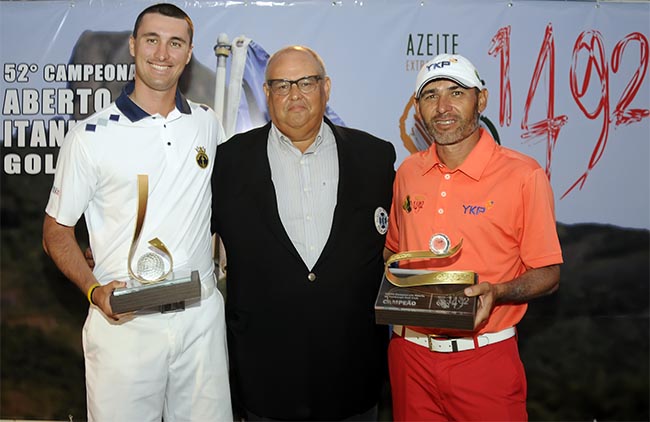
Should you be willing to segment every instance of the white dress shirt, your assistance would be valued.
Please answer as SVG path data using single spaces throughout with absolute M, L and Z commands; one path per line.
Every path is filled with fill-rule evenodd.
M 267 150 L 280 218 L 289 237 L 308 268 L 312 270 L 326 243 L 330 233 L 337 196 L 339 171 L 336 141 L 330 127 L 323 123 L 314 143 L 303 153 L 273 124 L 269 134 L 269 140 Z

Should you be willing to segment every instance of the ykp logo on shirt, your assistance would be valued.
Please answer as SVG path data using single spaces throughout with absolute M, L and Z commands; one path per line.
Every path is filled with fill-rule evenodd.
M 488 200 L 485 206 L 475 205 L 462 205 L 463 209 L 463 214 L 468 215 L 479 215 L 486 212 L 487 210 L 491 209 L 494 205 L 494 201 L 490 200 L 489 202 Z

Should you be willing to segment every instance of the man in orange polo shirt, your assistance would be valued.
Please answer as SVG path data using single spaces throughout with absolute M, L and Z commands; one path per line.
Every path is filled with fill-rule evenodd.
M 402 266 L 409 268 L 426 268 L 438 270 L 469 270 L 478 273 L 478 284 L 464 289 L 467 296 L 477 296 L 479 300 L 474 331 L 454 331 L 420 327 L 395 326 L 389 349 L 390 378 L 392 387 L 394 420 L 527 420 L 526 401 L 527 384 L 516 341 L 515 326 L 523 317 L 530 299 L 551 293 L 558 289 L 562 257 L 556 227 L 552 190 L 545 172 L 534 159 L 497 144 L 488 132 L 479 127 L 479 116 L 487 106 L 488 92 L 471 62 L 462 56 L 444 54 L 436 57 L 423 67 L 416 79 L 415 109 L 435 143 L 427 150 L 412 155 L 403 162 L 396 174 L 390 224 L 386 241 L 385 258 L 396 252 L 431 249 L 435 251 L 440 240 L 455 245 L 463 238 L 463 247 L 456 256 L 435 261 L 414 261 Z

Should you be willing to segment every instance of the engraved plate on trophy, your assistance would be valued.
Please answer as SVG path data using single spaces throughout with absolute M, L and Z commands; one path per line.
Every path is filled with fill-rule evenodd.
M 118 313 L 129 312 L 160 307 L 161 310 L 176 309 L 184 309 L 184 301 L 200 298 L 201 294 L 201 286 L 198 271 L 193 271 L 185 277 L 177 278 L 173 271 L 173 259 L 171 253 L 160 239 L 156 238 L 149 240 L 150 251 L 139 256 L 134 268 L 133 263 L 145 219 L 148 199 L 148 175 L 138 175 L 138 202 L 136 222 L 133 239 L 128 256 L 127 267 L 130 278 L 126 287 L 115 290 L 111 296 L 110 301 L 113 312 Z
M 172 304 L 197 299 L 201 297 L 201 285 L 198 271 L 192 271 L 190 277 L 182 278 L 174 278 L 156 283 L 150 284 L 140 284 L 115 290 L 110 298 L 111 307 L 115 313 L 122 313 L 153 309 L 163 311 L 166 306 Z

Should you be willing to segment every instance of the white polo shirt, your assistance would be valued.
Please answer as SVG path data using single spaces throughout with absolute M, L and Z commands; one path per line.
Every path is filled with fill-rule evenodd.
M 157 237 L 166 245 L 173 257 L 175 274 L 186 275 L 192 270 L 198 270 L 203 281 L 213 274 L 210 227 L 211 207 L 211 175 L 218 143 L 224 140 L 224 132 L 214 112 L 208 107 L 188 101 L 177 91 L 176 107 L 168 116 L 148 115 L 127 97 L 134 87 L 131 82 L 113 104 L 76 125 L 67 135 L 60 150 L 53 186 L 46 209 L 46 213 L 65 226 L 74 226 L 83 213 L 86 220 L 95 262 L 94 274 L 101 283 L 128 279 L 127 261 L 135 229 L 138 200 L 137 175 L 147 173 L 149 180 L 149 194 L 146 214 L 133 264 L 134 269 L 138 257 L 147 252 L 149 240 Z

